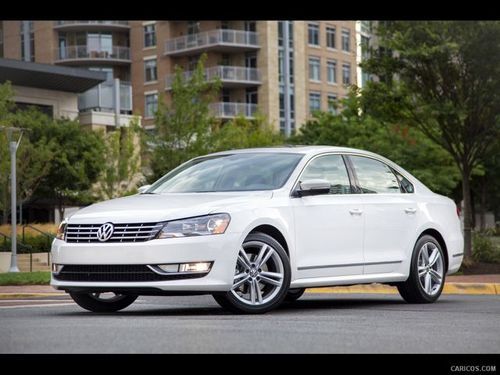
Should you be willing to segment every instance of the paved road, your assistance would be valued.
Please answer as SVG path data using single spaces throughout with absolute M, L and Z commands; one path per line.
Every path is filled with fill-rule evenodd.
M 108 315 L 87 313 L 64 297 L 53 297 L 12 301 L 0 300 L 0 353 L 196 353 L 200 352 L 219 353 L 394 353 L 408 352 L 431 353 L 500 353 L 500 296 L 443 295 L 439 302 L 431 305 L 407 305 L 396 295 L 328 294 L 307 294 L 298 301 L 263 316 L 237 316 L 226 313 L 215 304 L 210 296 L 176 297 L 140 297 L 132 306 L 121 312 Z

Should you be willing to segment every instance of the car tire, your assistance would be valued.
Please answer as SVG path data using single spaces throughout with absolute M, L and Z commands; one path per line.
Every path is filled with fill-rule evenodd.
M 292 289 L 289 289 L 288 292 L 285 297 L 285 302 L 293 302 L 299 299 L 304 293 L 306 289 L 304 288 L 296 288 Z
M 115 312 L 123 309 L 127 307 L 133 303 L 138 297 L 137 295 L 128 295 L 115 294 L 115 297 L 108 299 L 104 299 L 100 298 L 100 294 L 92 293 L 77 293 L 69 292 L 71 298 L 81 307 L 89 311 L 93 312 L 104 313 Z
M 234 313 L 245 314 L 259 314 L 267 312 L 279 306 L 285 298 L 289 289 L 291 272 L 288 255 L 279 242 L 267 234 L 257 232 L 249 234 L 243 243 L 237 261 L 235 273 L 235 281 L 231 290 L 227 292 L 214 293 L 213 297 L 220 306 Z M 261 251 L 263 251 L 262 260 L 270 253 L 269 257 L 265 263 L 261 264 L 262 268 L 258 268 Z M 249 263 L 244 261 L 241 251 L 247 253 Z M 269 281 L 270 274 L 277 278 Z M 238 275 L 245 275 L 238 280 Z M 234 287 L 239 282 L 240 286 Z M 254 299 L 250 298 L 253 293 Z M 246 277 L 247 281 L 242 282 Z M 270 284 L 272 280 L 275 284 Z
M 417 240 L 413 251 L 408 280 L 397 285 L 399 293 L 406 302 L 419 304 L 426 303 L 432 303 L 436 301 L 441 294 L 445 282 L 446 270 L 446 265 L 444 253 L 438 241 L 432 236 L 428 235 L 424 235 Z M 421 252 L 425 251 L 428 253 L 436 250 L 439 257 L 435 260 L 434 265 L 429 266 L 434 259 L 426 258 L 429 262 L 425 265 L 425 255 Z M 440 273 L 441 280 L 438 286 L 438 279 L 435 273 Z M 424 250 L 425 245 L 430 250 Z M 427 289 L 427 282 L 431 284 Z M 428 276 L 430 281 L 427 280 Z M 433 287 L 432 283 L 435 283 Z

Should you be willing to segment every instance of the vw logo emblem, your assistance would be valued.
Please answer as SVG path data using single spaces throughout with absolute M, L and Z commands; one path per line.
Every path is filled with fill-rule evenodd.
M 99 227 L 99 228 L 97 232 L 97 239 L 102 242 L 104 242 L 110 239 L 114 231 L 114 227 L 112 223 L 106 223 Z

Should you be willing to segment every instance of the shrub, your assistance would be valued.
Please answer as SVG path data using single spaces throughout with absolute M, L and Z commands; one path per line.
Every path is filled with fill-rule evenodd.
M 472 253 L 474 260 L 481 262 L 492 263 L 500 263 L 500 250 L 496 247 L 491 238 L 491 234 L 488 232 L 473 232 L 473 249 Z

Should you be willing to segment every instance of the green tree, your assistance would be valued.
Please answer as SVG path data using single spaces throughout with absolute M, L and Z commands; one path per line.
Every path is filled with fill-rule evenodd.
M 272 146 L 282 144 L 284 140 L 283 136 L 274 130 L 272 126 L 266 121 L 265 117 L 258 115 L 253 119 L 248 119 L 241 116 L 222 124 L 214 129 L 210 138 L 210 147 L 212 152 L 234 149 Z
M 364 69 L 384 79 L 370 85 L 363 93 L 373 114 L 382 118 L 390 117 L 392 121 L 398 120 L 420 129 L 428 138 L 445 149 L 452 157 L 460 172 L 462 184 L 465 252 L 466 257 L 471 257 L 471 232 L 472 220 L 470 180 L 473 172 L 490 154 L 493 142 L 499 137 L 500 128 L 500 22 L 496 21 L 435 21 L 401 22 L 387 22 L 378 28 L 380 48 L 364 65 Z
M 141 133 L 141 128 L 138 121 L 138 118 L 134 117 L 128 126 L 117 129 L 103 134 L 105 144 L 103 158 L 104 156 L 104 167 L 97 184 L 96 190 L 100 199 L 110 199 L 130 194 L 135 192 L 137 183 L 141 180 L 142 176 L 140 172 L 141 162 L 139 149 Z
M 449 154 L 439 146 L 428 140 L 419 130 L 400 124 L 389 124 L 379 121 L 361 110 L 362 100 L 357 91 L 352 91 L 347 98 L 342 101 L 342 110 L 337 114 L 325 112 L 317 112 L 311 120 L 301 127 L 298 134 L 291 138 L 291 142 L 299 144 L 333 145 L 363 149 L 383 155 L 392 160 L 413 174 L 434 191 L 444 194 L 449 194 L 456 186 L 460 175 Z
M 56 144 L 51 140 L 44 137 L 35 140 L 31 139 L 29 132 L 24 134 L 19 146 L 17 153 L 17 198 L 19 203 L 22 204 L 32 196 L 44 178 L 48 174 L 50 167 L 50 163 L 56 148 Z M 25 128 L 30 128 L 36 123 L 40 122 L 41 126 L 46 126 L 49 121 L 48 117 L 32 110 L 22 111 L 16 111 L 14 103 L 12 99 L 13 92 L 9 83 L 0 85 L 0 125 L 8 127 L 14 127 L 19 126 Z M 8 137 L 5 131 L 0 131 L 0 210 L 3 212 L 2 216 L 4 225 L 7 222 L 10 211 L 10 157 L 8 141 Z M 19 133 L 14 133 L 17 139 Z
M 80 203 L 88 203 L 92 200 L 90 189 L 97 180 L 102 170 L 104 163 L 104 143 L 100 135 L 96 132 L 85 129 L 76 121 L 64 119 L 49 121 L 44 125 L 40 120 L 31 124 L 31 130 L 28 134 L 31 143 L 41 139 L 51 140 L 55 146 L 54 153 L 49 165 L 49 171 L 39 184 L 38 188 L 34 194 L 56 200 L 60 216 L 64 218 L 64 205 L 69 201 Z
M 205 78 L 204 65 L 207 55 L 203 55 L 198 62 L 195 69 L 190 77 L 185 77 L 181 68 L 176 66 L 175 76 L 172 86 L 170 102 L 166 103 L 162 95 L 160 98 L 155 119 L 156 133 L 149 139 L 148 144 L 151 149 L 151 168 L 152 174 L 149 178 L 154 181 L 183 162 L 193 157 L 207 153 L 210 145 L 209 140 L 212 127 L 216 124 L 216 120 L 210 112 L 210 104 L 218 94 L 220 87 L 220 80 L 209 81 Z

